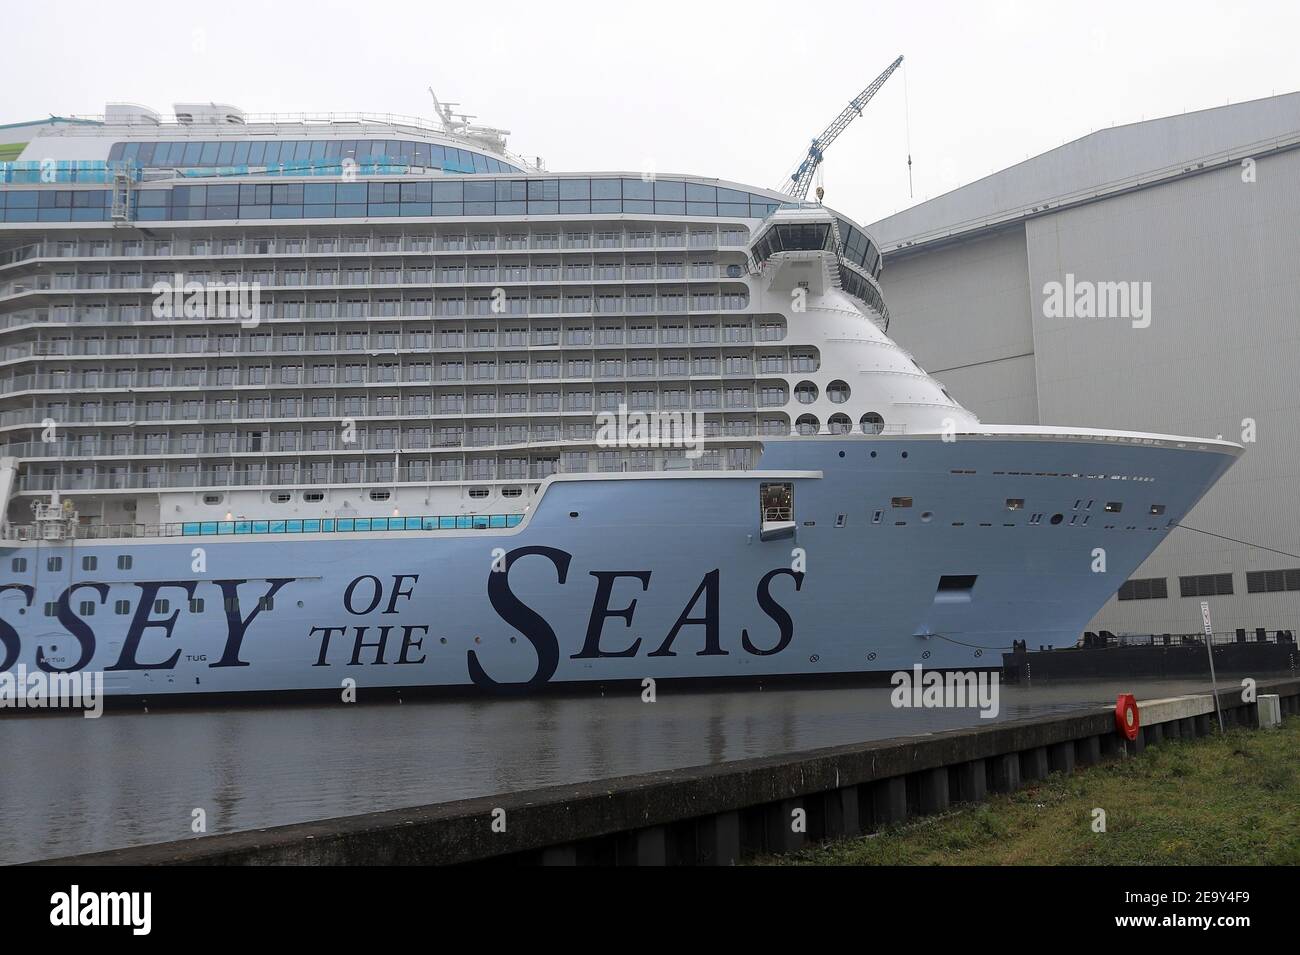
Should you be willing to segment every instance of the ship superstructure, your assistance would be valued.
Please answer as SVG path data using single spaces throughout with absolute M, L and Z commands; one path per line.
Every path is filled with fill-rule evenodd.
M 549 474 L 689 468 L 749 468 L 757 460 L 758 438 L 800 433 L 937 429 L 946 416 L 962 429 L 973 421 L 886 336 L 878 251 L 859 226 L 831 210 L 733 184 L 684 176 L 548 175 L 514 165 L 507 153 L 421 126 L 371 120 L 258 121 L 229 107 L 177 106 L 182 123 L 155 123 L 144 110 L 111 109 L 102 125 L 51 124 L 6 171 L 0 294 L 0 453 L 24 461 L 9 519 L 18 524 L 32 495 L 76 494 L 85 525 L 151 525 L 234 516 L 267 517 L 382 512 L 518 510 Z M 595 448 L 596 413 L 698 411 L 707 429 L 699 457 Z M 216 315 L 184 287 L 215 284 L 257 290 L 256 310 Z M 864 346 L 863 359 L 890 377 L 884 387 L 826 356 L 824 336 L 830 327 Z M 794 313 L 800 285 L 812 294 L 810 311 Z M 160 286 L 175 299 L 159 310 Z

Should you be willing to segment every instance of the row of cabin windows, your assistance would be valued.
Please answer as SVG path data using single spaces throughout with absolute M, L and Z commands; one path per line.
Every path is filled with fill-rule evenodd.
M 166 615 L 171 610 L 171 602 L 166 599 L 158 599 L 153 602 L 153 615 Z M 131 601 L 122 599 L 114 602 L 114 614 L 121 616 L 129 615 L 132 611 Z M 93 616 L 97 610 L 95 602 L 87 600 L 79 603 L 78 614 L 83 617 Z M 202 597 L 188 600 L 188 611 L 193 614 L 203 613 L 205 609 L 205 601 Z M 270 597 L 261 597 L 258 602 L 258 611 L 270 611 L 274 609 L 274 599 Z M 45 602 L 43 610 L 46 617 L 56 617 L 59 604 L 54 601 Z M 223 603 L 223 610 L 227 612 L 239 612 L 238 601 L 228 597 Z
M 19 557 L 11 559 L 11 568 L 14 573 L 26 573 L 28 565 L 27 558 Z M 94 571 L 98 569 L 98 556 L 82 556 L 81 568 L 85 571 Z M 129 555 L 118 555 L 116 563 L 117 570 L 131 570 L 133 565 L 133 557 Z M 63 557 L 51 557 L 46 560 L 47 572 L 57 572 L 63 569 Z

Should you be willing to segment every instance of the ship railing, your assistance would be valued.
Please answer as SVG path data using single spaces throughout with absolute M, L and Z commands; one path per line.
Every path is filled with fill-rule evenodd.
M 793 514 L 792 507 L 788 506 L 775 506 L 764 508 L 762 514 L 762 520 L 765 523 L 782 522 L 788 522 L 793 520 Z
M 188 537 L 287 535 L 386 532 L 420 532 L 458 530 L 495 530 L 513 528 L 522 522 L 523 514 L 462 514 L 429 516 L 373 518 L 333 518 L 183 522 L 160 524 L 86 524 L 73 526 L 69 538 L 80 540 L 183 538 Z M 36 541 L 39 537 L 39 527 L 34 524 L 16 524 L 5 526 L 4 539 L 19 541 Z
M 336 464 L 322 473 L 314 473 L 307 467 L 291 462 L 238 469 L 230 467 L 220 470 L 209 467 L 187 471 L 168 471 L 146 465 L 146 471 L 114 467 L 111 472 L 50 474 L 22 473 L 16 489 L 26 493 L 58 490 L 65 493 L 83 493 L 92 491 L 196 489 L 218 491 L 229 488 L 271 489 L 406 485 L 426 486 L 430 484 L 457 483 L 539 481 L 556 474 L 570 475 L 688 471 L 694 472 L 748 470 L 753 461 L 747 456 L 733 461 L 717 451 L 705 451 L 700 457 L 687 457 L 685 452 L 649 454 L 634 449 L 612 460 L 596 459 L 592 452 L 600 450 L 587 441 L 571 443 L 557 442 L 550 460 L 533 460 L 525 467 L 476 467 L 463 465 L 457 458 L 446 463 L 441 459 L 392 467 L 393 452 L 371 452 L 387 455 L 387 460 L 358 460 L 353 464 Z M 567 459 L 574 451 L 590 457 L 573 462 Z M 743 438 L 747 445 L 757 438 Z M 310 452 L 292 452 L 302 456 Z

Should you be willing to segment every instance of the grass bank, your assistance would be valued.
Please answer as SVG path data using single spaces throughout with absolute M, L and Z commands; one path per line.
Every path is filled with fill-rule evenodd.
M 789 855 L 755 860 L 758 864 L 849 865 L 950 865 L 973 864 L 1038 865 L 1179 865 L 1300 865 L 1300 719 L 1290 718 L 1276 731 L 1229 730 L 1227 736 L 1165 742 L 1134 758 L 1113 761 L 1066 776 L 1058 774 L 1008 795 L 993 796 L 986 803 L 956 806 L 944 815 L 915 820 L 870 836 L 814 847 Z M 1094 809 L 1105 810 L 1105 832 L 1094 832 Z

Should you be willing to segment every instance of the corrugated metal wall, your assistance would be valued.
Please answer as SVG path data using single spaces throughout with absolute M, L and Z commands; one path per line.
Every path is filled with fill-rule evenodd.
M 1245 455 L 1184 523 L 1300 555 L 1300 246 L 1300 150 L 1258 160 L 1254 182 L 1245 182 L 1237 167 L 1205 173 L 1031 220 L 1021 229 L 973 239 L 962 245 L 907 254 L 886 267 L 882 281 L 894 320 L 889 331 L 961 401 L 987 421 L 1087 426 L 1242 439 L 1244 419 L 1254 421 L 1256 434 Z M 1169 599 L 1109 603 L 1092 625 L 1120 632 L 1172 632 L 1200 630 L 1199 599 L 1179 597 L 1179 576 L 1232 572 L 1234 595 L 1210 598 L 1216 630 L 1262 627 L 1300 630 L 1300 592 L 1247 594 L 1246 571 L 1300 567 L 1300 560 L 1222 541 L 1178 529 L 1135 576 L 1168 578 Z M 1068 273 L 1078 281 L 1150 283 L 1150 326 L 1134 327 L 1132 318 L 1048 318 L 1043 311 L 1045 283 L 1065 282 Z
M 1023 226 L 1011 231 L 967 244 L 903 258 L 889 264 L 883 281 L 891 314 L 890 336 L 913 352 L 920 365 L 943 382 L 954 398 L 989 423 L 1038 423 L 1038 412 L 1033 355 L 1033 336 L 1030 289 Z

